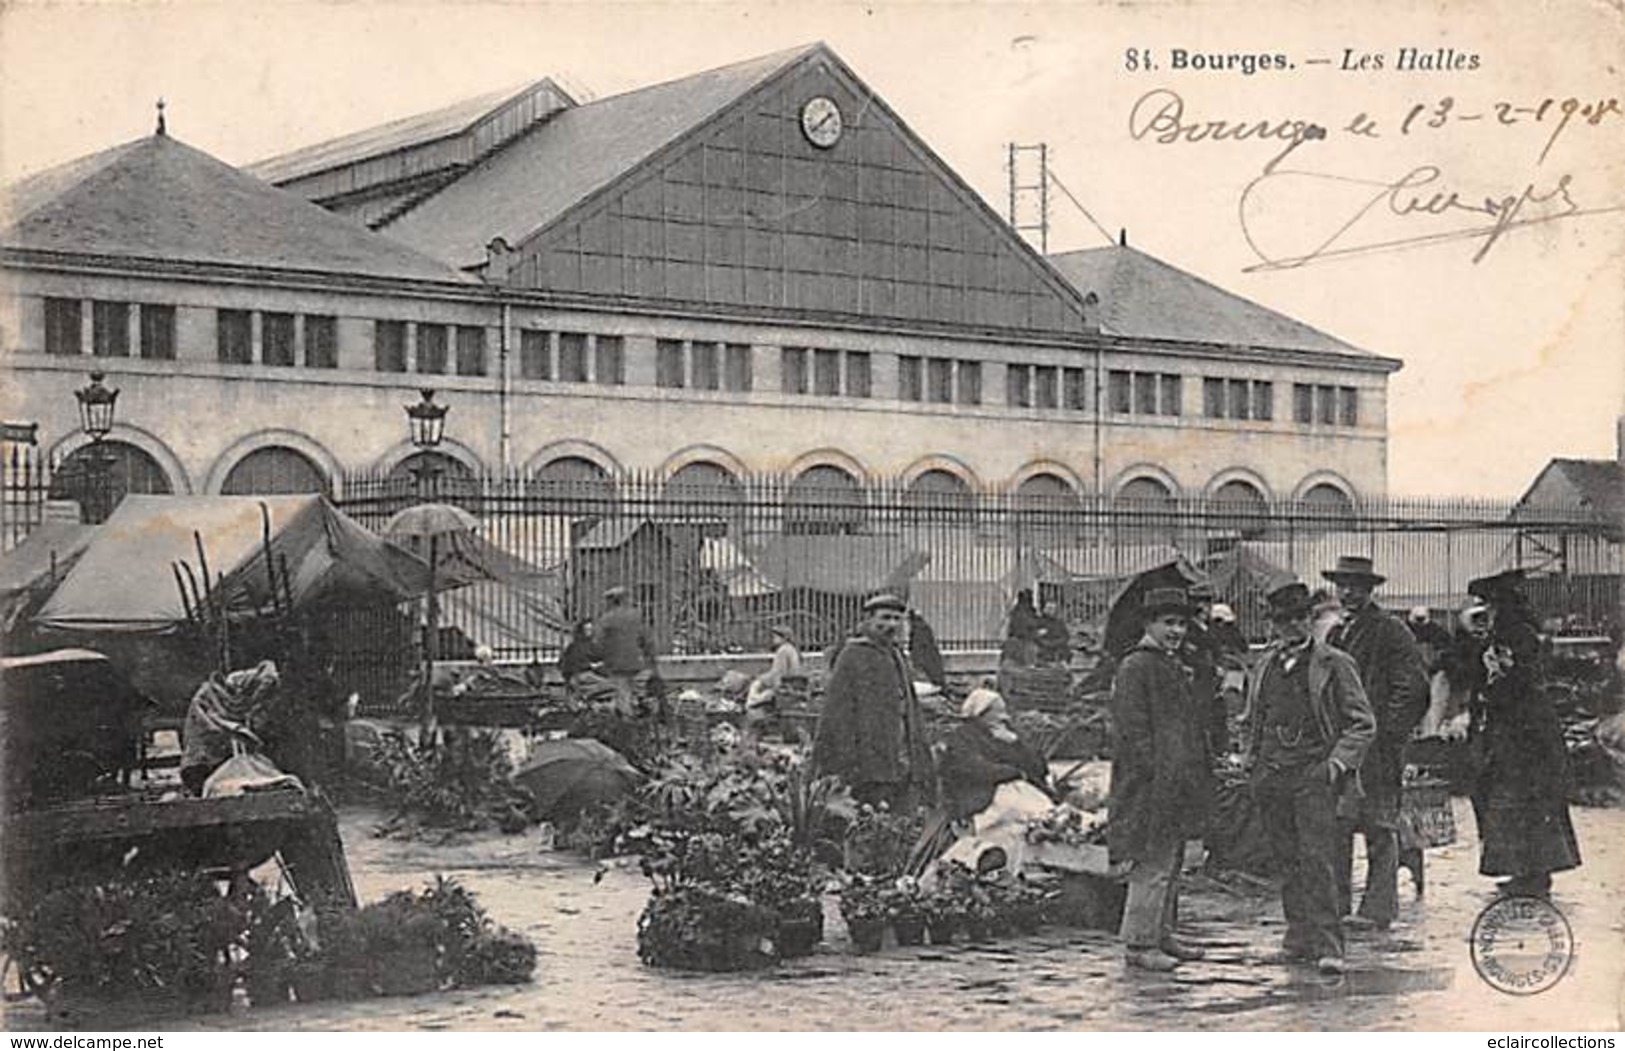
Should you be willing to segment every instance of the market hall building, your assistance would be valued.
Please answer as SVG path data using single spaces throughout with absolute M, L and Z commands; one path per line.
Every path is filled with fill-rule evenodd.
M 71 459 L 82 446 L 73 394 L 94 368 L 122 391 L 109 448 L 129 491 L 192 493 L 334 491 L 347 471 L 400 471 L 414 455 L 444 456 L 447 470 L 603 483 L 637 472 L 717 487 L 748 474 L 774 473 L 838 488 L 885 477 L 933 495 L 998 490 L 1051 498 L 1090 493 L 1264 501 L 1304 499 L 1335 509 L 1385 492 L 1387 378 L 1401 362 L 1363 351 L 1123 245 L 1044 257 L 1034 251 L 827 47 L 820 43 L 583 104 L 546 79 L 517 92 L 483 97 L 236 169 L 159 132 L 35 175 L 8 189 L 0 253 L 6 277 L 0 319 L 9 376 L 0 416 L 34 422 L 52 459 Z M 427 386 L 453 408 L 439 453 L 414 453 L 401 408 Z

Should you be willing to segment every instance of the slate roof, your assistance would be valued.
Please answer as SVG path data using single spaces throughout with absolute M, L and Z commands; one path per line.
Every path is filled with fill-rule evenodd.
M 1124 337 L 1354 355 L 1374 359 L 1378 356 L 1230 292 L 1131 247 L 1116 245 L 1049 255 L 1048 260 L 1083 296 L 1094 291 L 1099 301 L 1102 333 Z
M 0 213 L 7 223 L 0 231 L 0 248 L 213 264 L 465 284 L 475 280 L 442 263 L 255 178 L 199 150 L 165 135 L 152 135 L 47 170 L 0 191 Z
M 780 71 L 817 49 L 821 45 L 807 45 L 563 110 L 383 229 L 389 236 L 459 268 L 485 263 L 487 245 L 498 236 L 514 247 L 596 191 L 603 188 Z
M 1615 524 L 1625 523 L 1625 472 L 1617 461 L 1563 458 L 1554 458 L 1548 468 L 1560 471 L 1568 480 L 1586 506 L 1606 521 Z
M 427 113 L 413 115 L 252 163 L 243 170 L 267 182 L 278 183 L 355 160 L 430 142 L 462 132 L 505 102 L 540 85 L 538 82 L 482 94 Z

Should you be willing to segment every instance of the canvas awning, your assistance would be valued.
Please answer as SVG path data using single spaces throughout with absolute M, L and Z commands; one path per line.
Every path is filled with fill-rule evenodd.
M 89 544 L 97 527 L 72 522 L 46 521 L 36 526 L 18 546 L 0 556 L 0 624 L 8 633 L 32 609 L 42 602 L 77 562 Z
M 175 576 L 177 563 L 188 564 L 201 583 L 202 573 L 194 533 L 201 539 L 215 589 L 230 611 L 244 613 L 270 605 L 270 590 L 264 536 L 269 522 L 270 552 L 280 569 L 285 564 L 294 607 L 343 602 L 364 603 L 397 602 L 422 594 L 428 585 L 428 567 L 418 559 L 360 526 L 319 495 L 253 496 L 128 496 L 109 519 L 99 528 L 78 562 L 33 619 L 48 629 L 111 632 L 168 632 L 184 622 L 186 614 Z

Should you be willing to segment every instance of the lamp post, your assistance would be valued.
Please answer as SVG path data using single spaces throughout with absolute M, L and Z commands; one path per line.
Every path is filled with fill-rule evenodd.
M 119 391 L 107 388 L 103 383 L 106 374 L 92 371 L 89 375 L 90 381 L 85 387 L 75 391 L 82 431 L 90 440 L 90 448 L 83 454 L 86 476 L 85 516 L 88 524 L 99 524 L 109 517 L 112 510 L 111 471 L 115 458 L 104 450 L 103 441 L 113 428 Z
M 420 402 L 405 406 L 411 443 L 421 453 L 412 469 L 420 502 L 426 498 L 441 470 L 430 453 L 443 441 L 445 417 L 450 406 L 434 403 L 434 389 L 423 388 Z M 429 577 L 426 601 L 423 644 L 423 712 L 421 718 L 420 744 L 426 745 L 435 739 L 437 722 L 435 717 L 433 671 L 435 659 L 438 613 L 436 591 L 437 535 L 431 531 L 427 538 Z

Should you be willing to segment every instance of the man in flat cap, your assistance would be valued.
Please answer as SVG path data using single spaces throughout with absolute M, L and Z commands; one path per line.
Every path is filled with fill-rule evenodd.
M 650 681 L 656 671 L 656 653 L 653 638 L 640 610 L 629 602 L 626 587 L 614 586 L 604 592 L 605 610 L 594 622 L 594 646 L 604 672 L 616 689 L 616 709 L 626 716 L 635 712 L 639 689 Z
M 864 603 L 865 620 L 840 649 L 828 681 L 814 744 L 813 763 L 816 773 L 842 776 L 860 801 L 900 809 L 931 802 L 935 784 L 931 753 L 907 660 L 898 645 L 907 611 L 906 603 L 895 595 L 880 594 Z
M 1341 822 L 1338 843 L 1338 885 L 1341 913 L 1351 929 L 1387 930 L 1397 915 L 1398 828 L 1404 764 L 1403 748 L 1428 707 L 1427 674 L 1416 639 L 1400 618 L 1382 609 L 1373 599 L 1373 591 L 1387 579 L 1374 571 L 1371 558 L 1345 556 L 1321 576 L 1334 585 L 1344 615 L 1341 625 L 1333 629 L 1328 642 L 1352 656 L 1377 724 L 1376 737 L 1359 771 L 1364 794 L 1353 818 Z M 1356 830 L 1365 837 L 1367 865 L 1364 893 L 1357 913 L 1349 915 L 1352 902 L 1353 841 Z
M 1344 972 L 1344 936 L 1339 914 L 1335 861 L 1339 811 L 1349 812 L 1359 793 L 1359 768 L 1377 728 L 1352 657 L 1315 639 L 1312 627 L 1313 601 L 1306 585 L 1292 581 L 1269 592 L 1269 614 L 1278 639 L 1247 674 L 1247 754 L 1252 788 L 1281 878 L 1281 893 L 1287 928 L 1282 948 L 1268 962 L 1311 962 L 1328 975 Z
M 1203 951 L 1176 939 L 1178 880 L 1186 840 L 1202 831 L 1204 810 L 1211 793 L 1206 731 L 1207 713 L 1193 695 L 1189 673 L 1180 659 L 1192 608 L 1183 588 L 1151 588 L 1141 600 L 1142 638 L 1120 663 L 1113 680 L 1112 707 L 1114 741 L 1107 834 L 1111 861 L 1129 863 L 1127 900 L 1121 926 L 1127 966 L 1150 971 L 1170 971 L 1182 961 L 1201 958 Z

